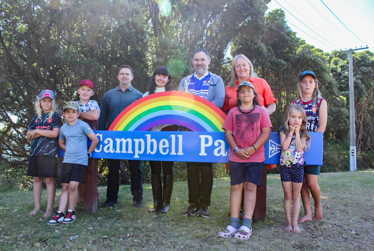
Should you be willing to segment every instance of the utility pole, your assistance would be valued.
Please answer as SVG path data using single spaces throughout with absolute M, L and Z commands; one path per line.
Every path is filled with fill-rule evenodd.
M 357 48 L 348 50 L 349 54 L 349 86 L 350 96 L 349 100 L 350 108 L 350 157 L 350 171 L 356 171 L 357 169 L 357 155 L 356 142 L 355 121 L 355 117 L 354 96 L 354 85 L 353 66 L 353 62 L 352 51 L 367 49 L 369 49 L 368 45 L 365 47 Z

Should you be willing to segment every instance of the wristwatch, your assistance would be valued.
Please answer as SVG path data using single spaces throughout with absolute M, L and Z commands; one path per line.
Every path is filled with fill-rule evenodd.
M 87 152 L 88 156 L 88 158 L 91 158 L 92 156 L 93 155 L 89 152 Z
M 234 153 L 238 150 L 240 149 L 237 147 L 235 149 L 234 148 L 232 152 Z

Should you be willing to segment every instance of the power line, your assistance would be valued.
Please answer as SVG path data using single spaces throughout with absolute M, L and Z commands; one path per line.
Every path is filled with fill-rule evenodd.
M 333 49 L 338 49 L 336 48 L 340 47 L 332 43 L 323 37 L 312 29 L 307 25 L 304 23 L 294 15 L 278 2 L 279 1 L 274 0 L 279 6 L 286 11 L 296 19 L 310 30 L 315 34 L 332 45 L 336 47 L 334 48 L 332 47 L 314 38 L 314 39 L 327 46 Z
M 310 26 L 315 30 L 318 30 L 320 34 L 321 34 L 326 37 L 328 36 L 322 31 L 318 28 L 312 23 L 302 15 L 301 15 L 309 25 Z M 292 8 L 294 12 L 299 13 L 299 11 L 294 8 L 289 2 L 285 1 L 286 4 L 288 4 L 288 6 Z M 335 47 L 340 47 L 338 46 L 337 46 L 334 44 Z M 330 43 L 332 44 L 331 41 Z M 310 0 L 306 0 L 308 1 Z
M 367 43 L 366 43 L 357 36 L 343 23 L 334 13 L 324 2 L 323 0 L 320 1 L 325 5 L 325 6 L 338 20 L 343 26 L 347 29 L 357 38 L 363 43 L 367 45 Z
M 310 0 L 306 0 L 312 8 L 316 11 L 318 15 L 326 21 L 326 23 L 328 23 L 334 31 L 338 31 L 339 35 L 341 35 L 342 38 L 347 39 L 345 34 L 337 27 L 327 18 L 320 12 L 318 8 L 314 6 L 314 5 Z
M 301 46 L 300 44 L 287 35 L 282 31 L 275 26 L 267 20 L 266 19 L 265 17 L 261 15 L 249 5 L 242 0 L 240 0 L 242 3 L 248 7 L 255 13 L 260 17 L 267 23 L 269 24 L 278 31 L 294 43 L 299 46 L 302 50 L 306 52 L 316 59 L 334 69 L 342 74 L 346 76 L 348 76 L 348 75 L 344 73 L 337 69 L 338 68 L 333 67 L 326 62 L 317 57 L 308 50 L 302 47 Z
M 275 26 L 267 20 L 266 19 L 265 17 L 261 15 L 249 5 L 242 0 L 239 0 L 248 7 L 259 16 L 263 19 L 264 19 L 265 22 L 269 24 L 278 31 L 286 37 L 297 45 L 300 46 L 300 44 L 298 43 Z M 310 54 L 310 55 L 314 57 L 320 61 L 324 63 L 327 63 L 323 61 L 311 53 L 307 50 L 303 48 L 301 49 L 304 50 Z
M 286 22 L 288 23 L 295 27 L 295 28 L 300 29 L 298 30 L 308 36 L 310 36 L 309 34 L 303 31 L 303 29 L 301 29 L 297 26 L 289 21 Z M 311 39 L 313 39 L 326 46 L 334 50 L 336 48 L 334 48 L 329 45 L 328 45 L 314 37 L 311 37 Z M 272 9 L 268 7 L 269 10 L 273 11 Z

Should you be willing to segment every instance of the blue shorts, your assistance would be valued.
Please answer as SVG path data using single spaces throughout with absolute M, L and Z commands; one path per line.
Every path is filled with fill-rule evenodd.
M 281 181 L 284 182 L 290 182 L 299 183 L 303 183 L 304 173 L 304 166 L 294 166 L 288 167 L 284 165 L 281 165 L 280 170 Z
M 261 183 L 261 179 L 263 171 L 263 162 L 259 163 L 253 162 L 245 163 L 229 161 L 229 171 L 231 179 L 231 185 L 237 185 L 242 183 L 245 181 L 255 184 L 259 187 Z
M 87 168 L 87 166 L 78 164 L 64 163 L 62 164 L 61 179 L 61 183 L 68 183 L 71 181 L 80 182 L 84 182 L 85 180 L 85 175 Z
M 320 175 L 320 170 L 321 166 L 315 165 L 306 165 L 304 168 L 305 173 L 308 174 L 316 175 Z

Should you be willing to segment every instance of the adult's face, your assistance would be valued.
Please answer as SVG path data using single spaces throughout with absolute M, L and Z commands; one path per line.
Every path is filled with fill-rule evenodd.
M 204 52 L 199 52 L 195 54 L 192 61 L 195 72 L 198 76 L 202 76 L 203 75 L 208 71 L 208 67 L 210 63 L 210 61 L 212 60 L 208 59 L 207 53 L 206 55 Z
M 240 57 L 235 60 L 235 70 L 238 80 L 242 81 L 247 80 L 249 79 L 250 71 L 250 66 L 246 60 L 244 58 Z
M 131 72 L 132 71 L 128 68 L 121 68 L 117 77 L 121 86 L 127 86 L 131 85 L 131 81 L 132 81 L 134 77 Z

